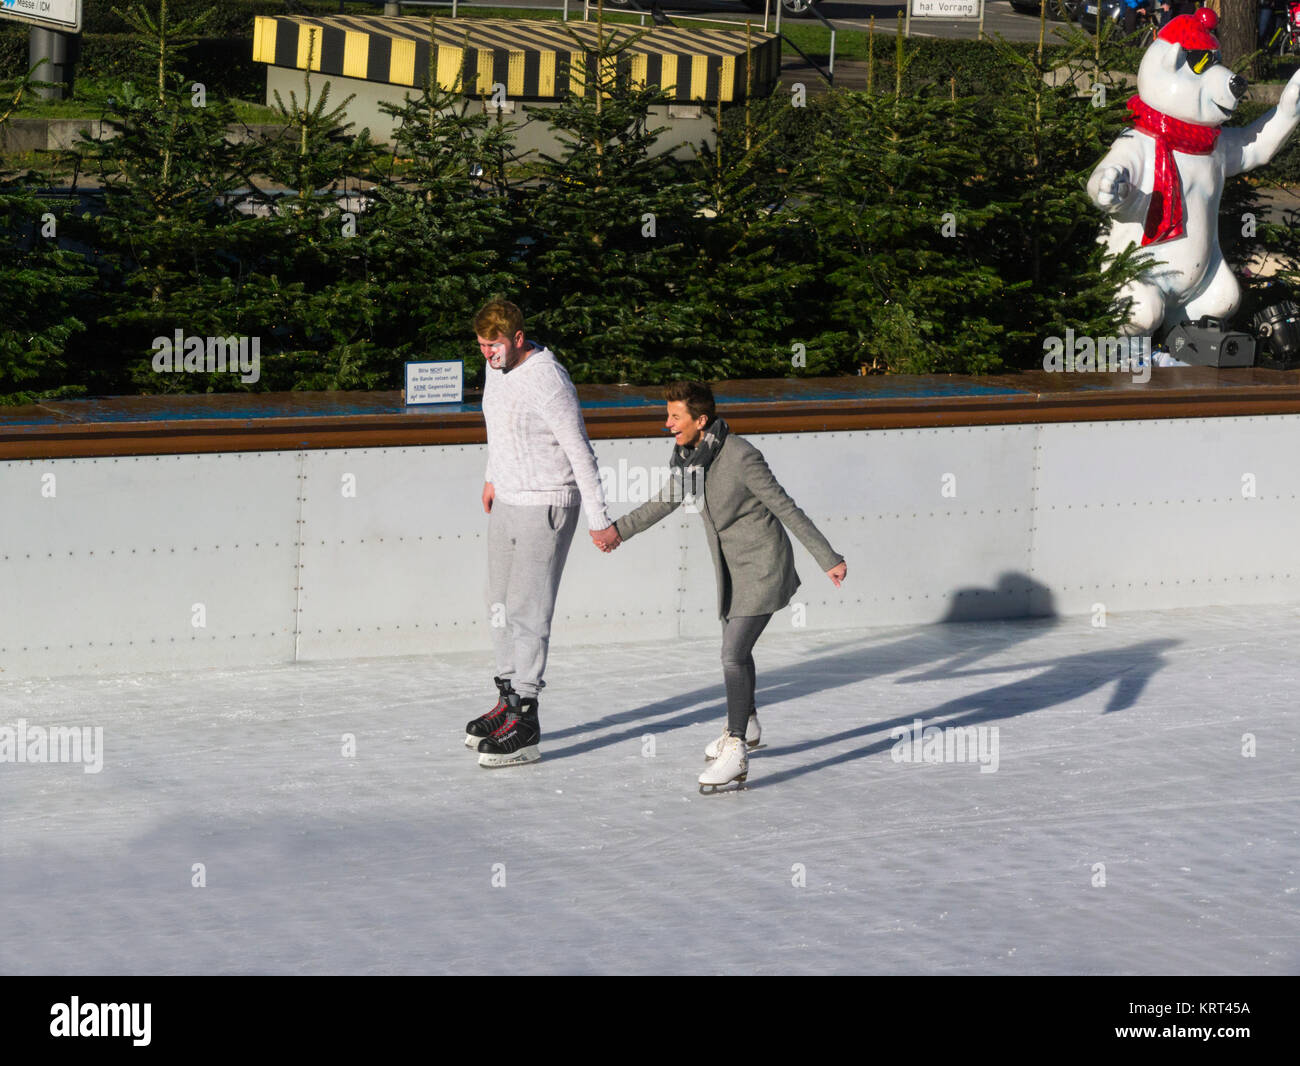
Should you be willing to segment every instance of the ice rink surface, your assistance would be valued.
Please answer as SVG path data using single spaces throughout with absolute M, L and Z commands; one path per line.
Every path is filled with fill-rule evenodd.
M 1297 657 L 1300 608 L 1250 607 L 1111 615 L 1102 629 L 1090 617 L 821 632 L 771 628 L 755 648 L 764 746 L 752 756 L 748 791 L 702 798 L 695 782 L 724 715 L 718 640 L 553 648 L 541 705 L 543 760 L 531 766 L 484 771 L 463 743 L 463 723 L 494 703 L 490 654 L 483 653 L 104 678 L 0 682 L 0 727 L 103 727 L 103 770 L 72 764 L 0 763 L 0 893 L 5 913 L 0 972 L 11 974 L 621 973 L 1300 974 L 1300 780 Z M 893 730 L 922 725 L 997 727 L 997 771 L 969 762 L 902 762 Z

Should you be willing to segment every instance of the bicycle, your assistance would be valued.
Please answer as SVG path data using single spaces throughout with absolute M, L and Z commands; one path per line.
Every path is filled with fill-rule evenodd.
M 1158 28 L 1156 18 L 1149 8 L 1137 8 L 1136 15 L 1136 30 L 1131 40 L 1134 46 L 1144 51 L 1153 43 Z
M 1279 22 L 1265 47 L 1265 51 L 1279 56 L 1300 54 L 1300 3 L 1288 3 L 1285 20 Z

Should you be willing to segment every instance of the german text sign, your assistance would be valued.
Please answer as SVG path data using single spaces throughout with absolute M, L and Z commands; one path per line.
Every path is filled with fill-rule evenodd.
M 409 362 L 405 364 L 406 378 L 405 403 L 408 405 L 463 402 L 463 361 L 447 361 L 443 362 Z
M 79 34 L 82 27 L 83 0 L 0 0 L 0 18 L 25 22 L 44 28 Z
M 916 18 L 963 19 L 979 19 L 982 0 L 911 0 L 911 17 Z

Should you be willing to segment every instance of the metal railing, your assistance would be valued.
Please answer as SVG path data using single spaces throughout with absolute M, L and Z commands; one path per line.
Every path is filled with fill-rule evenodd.
M 386 10 L 391 7 L 396 9 L 399 15 L 402 7 L 449 7 L 453 18 L 458 16 L 458 10 L 461 5 L 461 0 L 401 0 L 395 3 L 390 0 L 366 0 L 376 6 L 385 7 L 385 15 L 390 13 Z M 532 5 L 526 6 L 505 2 L 498 3 L 489 1 L 487 6 L 521 10 L 548 11 L 561 11 L 563 21 L 569 21 L 570 0 L 564 0 L 563 6 L 542 6 Z M 345 0 L 340 0 L 339 5 L 340 13 L 343 12 Z
M 616 6 L 615 10 L 619 13 L 636 14 L 640 15 L 640 25 L 644 28 L 646 16 L 649 15 L 654 18 L 653 12 L 641 7 L 637 0 L 628 0 L 627 8 L 635 9 L 631 11 Z M 584 0 L 583 21 L 590 21 L 590 13 L 593 6 L 590 0 Z M 671 26 L 672 21 L 660 13 L 660 17 Z
M 833 87 L 834 83 L 834 64 L 837 28 L 824 16 L 815 4 L 808 10 L 829 30 L 830 38 L 828 68 L 824 70 L 792 40 L 781 31 L 782 8 L 779 0 L 766 0 L 763 13 L 763 32 L 774 32 L 781 40 L 792 48 Z M 670 17 L 660 12 L 659 16 L 666 24 L 675 26 L 678 21 L 704 22 L 733 27 L 738 25 L 737 20 L 684 15 L 680 14 Z M 628 0 L 628 5 L 642 15 L 642 26 L 646 14 L 653 14 L 640 6 L 639 0 Z M 775 3 L 775 26 L 769 31 L 769 22 L 772 17 L 772 8 Z M 584 0 L 584 20 L 591 5 L 591 0 Z
M 671 17 L 660 11 L 659 16 L 666 24 L 675 26 L 678 21 L 688 21 L 705 22 L 732 27 L 746 24 L 733 19 L 713 18 L 705 16 L 692 16 L 679 13 Z M 762 32 L 779 32 L 780 10 L 778 5 L 776 16 L 776 30 L 769 31 L 770 12 L 771 0 L 764 8 Z M 628 0 L 628 4 L 641 12 L 650 13 L 640 6 L 639 0 Z M 592 5 L 591 0 L 584 0 L 589 9 Z
M 814 5 L 808 10 L 829 30 L 830 36 L 828 68 L 824 70 L 782 31 L 782 7 L 779 0 L 767 0 L 763 12 L 762 32 L 773 32 L 793 49 L 833 87 L 834 83 L 834 65 L 837 28 L 821 12 L 818 6 Z M 709 22 L 716 25 L 733 26 L 739 25 L 736 20 L 684 15 L 680 14 L 670 17 L 661 12 L 660 17 L 669 25 L 675 25 L 679 21 Z M 638 0 L 628 0 L 629 4 L 642 14 L 642 25 L 644 25 L 644 16 L 651 13 L 640 7 Z M 584 0 L 584 19 L 586 19 L 586 9 L 591 6 L 591 0 Z M 774 26 L 769 31 L 769 24 L 772 20 L 775 5 Z
M 834 68 L 836 35 L 837 31 L 835 27 L 821 12 L 818 5 L 813 5 L 810 9 L 812 13 L 830 31 L 830 38 L 827 80 L 833 88 L 834 82 Z

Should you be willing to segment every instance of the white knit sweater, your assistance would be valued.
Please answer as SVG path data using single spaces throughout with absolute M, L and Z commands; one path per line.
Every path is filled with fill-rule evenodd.
M 577 505 L 581 499 L 591 530 L 606 529 L 610 524 L 596 461 L 585 427 L 575 389 L 566 371 L 548 348 L 534 348 L 530 356 L 507 373 L 487 366 L 482 405 L 488 433 L 488 463 L 484 479 L 494 485 L 496 500 L 511 505 Z

